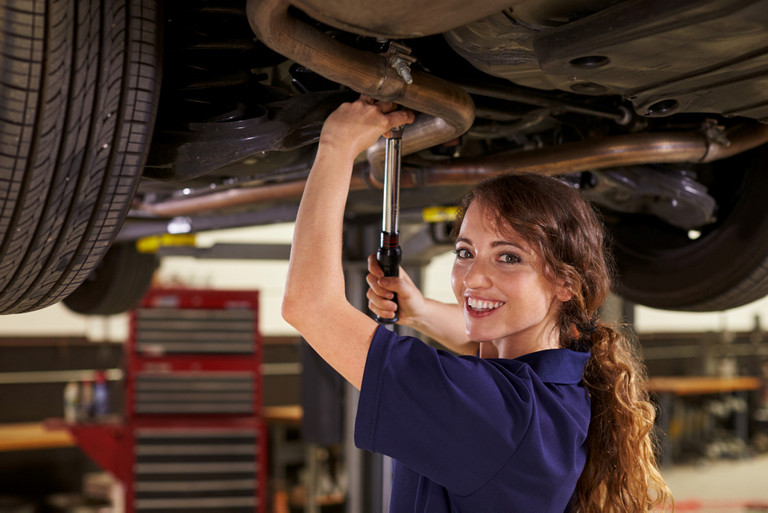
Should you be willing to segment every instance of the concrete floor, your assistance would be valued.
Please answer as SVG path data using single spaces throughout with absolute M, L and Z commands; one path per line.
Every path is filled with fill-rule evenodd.
M 751 457 L 733 460 L 713 460 L 693 465 L 689 464 L 675 465 L 668 469 L 662 469 L 662 473 L 675 498 L 676 513 L 696 512 L 701 513 L 768 513 L 768 453 Z

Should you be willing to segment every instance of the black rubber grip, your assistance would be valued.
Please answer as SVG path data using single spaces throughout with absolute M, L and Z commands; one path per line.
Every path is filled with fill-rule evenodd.
M 376 254 L 376 258 L 385 276 L 390 277 L 397 277 L 399 274 L 399 267 L 401 260 L 402 253 L 399 244 L 399 235 L 385 232 L 381 233 L 381 245 Z M 374 317 L 376 321 L 382 324 L 393 324 L 397 322 L 399 318 L 396 310 L 394 318 L 385 318 L 377 315 Z M 391 299 L 397 304 L 397 294 Z

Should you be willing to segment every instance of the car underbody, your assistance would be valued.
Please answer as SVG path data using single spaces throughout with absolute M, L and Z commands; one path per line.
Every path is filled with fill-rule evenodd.
M 323 120 L 334 108 L 362 93 L 416 111 L 416 122 L 405 130 L 401 204 L 405 212 L 452 205 L 476 181 L 505 172 L 557 175 L 578 189 L 600 210 L 611 235 L 618 274 L 616 291 L 631 301 L 659 308 L 682 310 L 719 310 L 742 305 L 768 294 L 768 205 L 764 200 L 768 138 L 768 1 L 687 0 L 673 3 L 650 0 L 539 0 L 471 3 L 447 0 L 376 2 L 369 1 L 275 0 L 167 2 L 148 10 L 139 0 L 126 2 L 131 9 L 154 13 L 158 35 L 137 50 L 162 63 L 162 77 L 151 88 L 156 113 L 143 143 L 143 163 L 123 226 L 113 233 L 116 247 L 168 231 L 200 231 L 292 220 L 311 165 Z M 380 210 L 384 147 L 382 142 L 357 161 L 348 207 L 349 224 L 370 224 Z M 4 302 L 3 311 L 14 312 L 44 306 L 72 292 L 70 287 L 25 303 L 17 293 Z M 145 13 L 134 18 L 148 24 Z

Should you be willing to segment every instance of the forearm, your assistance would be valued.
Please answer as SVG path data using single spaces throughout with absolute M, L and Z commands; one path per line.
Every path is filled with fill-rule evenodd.
M 296 220 L 289 264 L 289 269 L 285 292 L 285 299 L 311 300 L 303 305 L 308 307 L 316 302 L 310 298 L 317 298 L 317 302 L 327 301 L 334 296 L 343 296 L 344 279 L 341 261 L 342 232 L 344 209 L 352 166 L 352 161 L 347 156 L 324 151 L 321 146 L 318 153 L 305 187 Z
M 463 315 L 459 305 L 446 303 L 430 299 L 424 299 L 423 308 L 417 315 L 406 318 L 403 323 L 438 342 L 450 350 L 459 354 L 473 355 L 477 354 L 478 344 L 470 341 L 466 335 Z
M 326 362 L 355 386 L 360 387 L 368 350 L 377 325 L 373 320 L 353 307 L 347 300 L 342 264 L 342 235 L 345 206 L 355 157 L 393 127 L 413 121 L 413 113 L 403 111 L 393 112 L 394 104 L 373 104 L 373 100 L 361 97 L 358 101 L 341 105 L 326 121 L 321 132 L 317 155 L 306 184 L 297 216 L 282 310 L 283 318 L 298 331 Z
M 304 191 L 296 222 L 283 304 L 283 316 L 331 366 L 355 386 L 360 386 L 364 364 L 375 323 L 353 307 L 346 299 L 341 250 L 344 209 L 348 190 L 354 156 L 320 147 Z M 345 337 L 338 337 L 341 332 Z

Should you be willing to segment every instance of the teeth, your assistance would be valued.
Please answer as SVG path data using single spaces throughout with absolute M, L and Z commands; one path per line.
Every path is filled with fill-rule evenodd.
M 474 310 L 482 310 L 487 311 L 495 309 L 503 305 L 503 302 L 495 302 L 491 301 L 479 300 L 471 298 L 467 298 L 468 306 Z

